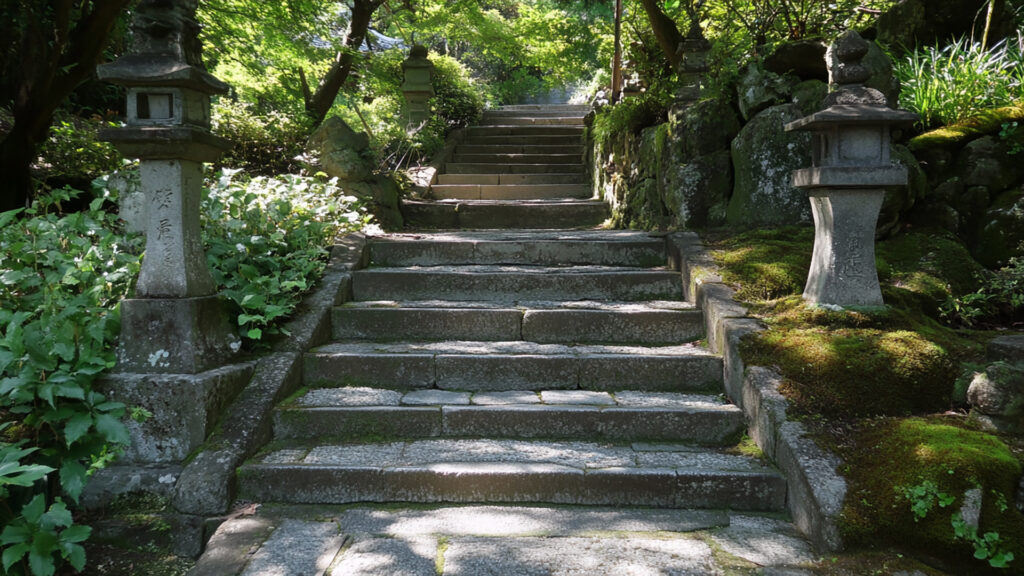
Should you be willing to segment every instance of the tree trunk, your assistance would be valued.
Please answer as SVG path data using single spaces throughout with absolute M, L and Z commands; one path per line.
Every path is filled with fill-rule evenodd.
M 681 62 L 681 58 L 677 51 L 684 38 L 673 20 L 663 13 L 657 0 L 640 0 L 647 15 L 654 34 L 660 47 L 674 70 L 678 69 Z
M 366 37 L 373 14 L 384 0 L 355 0 L 351 12 L 351 16 L 345 42 L 345 48 L 338 53 L 332 66 L 324 76 L 312 97 L 306 100 L 305 105 L 307 114 L 313 121 L 313 127 L 319 126 L 324 120 L 333 105 L 334 101 L 348 77 L 357 54 Z
M 19 16 L 24 27 L 17 45 L 24 64 L 14 82 L 13 108 L 14 126 L 0 144 L 0 174 L 4 175 L 0 189 L 0 210 L 15 209 L 26 205 L 32 194 L 31 164 L 35 159 L 39 145 L 46 139 L 54 112 L 76 87 L 91 76 L 106 46 L 110 32 L 130 0 L 113 0 L 93 3 L 92 11 L 84 14 L 72 25 L 73 2 L 67 0 L 56 2 L 50 21 L 33 1 L 21 2 Z

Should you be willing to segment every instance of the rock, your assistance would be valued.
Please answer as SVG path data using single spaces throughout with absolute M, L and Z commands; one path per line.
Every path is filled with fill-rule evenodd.
M 816 39 L 791 41 L 780 45 L 769 55 L 764 60 L 764 66 L 765 70 L 779 75 L 792 74 L 803 80 L 816 80 L 824 82 L 828 80 L 828 72 L 825 60 L 827 45 Z
M 915 47 L 932 45 L 969 34 L 975 26 L 982 25 L 988 0 L 903 0 L 878 17 L 875 26 L 875 40 L 889 46 L 904 46 L 910 49 Z M 993 15 L 990 42 L 994 42 L 1013 34 L 1016 23 L 1011 2 L 996 2 L 998 12 Z
M 669 123 L 672 138 L 682 141 L 682 159 L 687 160 L 729 149 L 730 143 L 739 132 L 741 125 L 736 113 L 727 101 L 719 100 L 704 100 L 682 109 L 674 109 L 670 112 Z
M 1004 361 L 1014 363 L 1024 363 L 1024 335 L 1011 335 L 998 337 L 989 341 L 986 352 L 987 358 L 991 361 Z
M 956 170 L 961 176 L 966 186 L 986 186 L 990 192 L 999 193 L 1009 188 L 1020 176 L 1020 163 L 1007 154 L 1007 147 L 994 136 L 983 136 L 968 143 L 962 150 L 957 158 Z
M 869 78 L 864 82 L 865 86 L 879 91 L 885 96 L 889 106 L 894 108 L 898 107 L 898 99 L 900 92 L 900 85 L 893 72 L 893 63 L 889 56 L 874 42 L 870 42 L 867 54 L 863 57 L 861 64 L 869 71 Z
M 794 104 L 783 104 L 766 109 L 750 120 L 733 141 L 731 149 L 734 171 L 734 184 L 726 219 L 729 224 L 745 226 L 793 224 L 811 221 L 810 204 L 805 193 L 791 185 L 791 171 L 807 166 L 810 160 L 811 150 L 811 135 L 806 132 L 783 132 L 783 125 L 804 116 Z
M 979 528 L 983 499 L 983 493 L 981 488 L 973 488 L 966 491 L 964 494 L 960 511 L 962 517 L 966 525 L 976 530 Z
M 714 213 L 713 207 L 727 203 L 733 185 L 732 172 L 732 159 L 729 151 L 724 150 L 711 154 L 698 157 L 686 163 L 668 167 L 665 171 L 664 203 L 678 218 L 677 223 L 684 228 L 694 228 L 719 225 L 723 223 L 724 213 Z
M 928 192 L 927 179 L 922 168 L 912 153 L 904 145 L 893 145 L 891 153 L 893 158 L 908 169 L 908 185 L 888 187 L 878 220 L 875 234 L 878 239 L 884 238 L 899 230 L 901 224 L 918 201 L 926 196 Z
M 972 252 L 975 258 L 986 267 L 995 268 L 1006 266 L 1011 258 L 1024 256 L 1024 204 L 1024 188 L 1018 188 L 1004 193 L 997 197 L 985 213 L 982 219 L 984 225 L 978 233 L 977 241 Z
M 369 146 L 369 138 L 365 133 L 353 131 L 340 117 L 332 116 L 326 120 L 314 131 L 307 144 L 308 150 L 319 157 L 319 167 L 329 175 L 343 181 L 355 181 L 368 179 L 372 176 L 374 167 Z
M 822 80 L 813 79 L 804 81 L 794 86 L 791 99 L 793 104 L 797 106 L 804 115 L 810 115 L 823 109 L 823 104 L 828 92 L 828 84 Z
M 389 175 L 380 174 L 369 177 L 367 180 L 341 183 L 343 190 L 370 203 L 370 209 L 377 221 L 384 229 L 389 230 L 401 229 L 404 221 L 400 208 L 401 188 L 394 178 Z
M 1016 493 L 1016 507 L 1020 512 L 1024 513 L 1024 476 L 1021 477 Z
M 791 77 L 784 76 L 764 70 L 756 61 L 748 65 L 741 75 L 737 84 L 738 106 L 743 119 L 748 120 L 768 107 L 788 101 L 793 87 L 797 82 Z
M 968 402 L 972 407 L 972 413 L 980 414 L 984 420 L 990 420 L 998 429 L 1010 431 L 1024 431 L 1024 368 L 1004 362 L 997 362 L 987 366 L 984 372 L 976 373 L 968 389 Z

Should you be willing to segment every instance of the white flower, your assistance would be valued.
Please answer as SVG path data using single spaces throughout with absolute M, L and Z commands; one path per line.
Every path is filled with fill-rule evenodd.
M 240 253 L 244 253 L 246 252 L 246 248 L 243 244 L 239 243 L 235 246 Z

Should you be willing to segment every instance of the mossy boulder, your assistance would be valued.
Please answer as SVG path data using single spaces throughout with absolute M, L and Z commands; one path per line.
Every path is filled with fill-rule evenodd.
M 1024 432 L 1024 365 L 1016 365 L 1005 362 L 997 362 L 987 366 L 982 372 L 975 373 L 967 392 L 967 399 L 972 408 L 972 412 L 984 422 L 996 429 L 1018 434 Z
M 737 84 L 737 100 L 740 113 L 745 120 L 750 120 L 760 112 L 772 106 L 788 102 L 793 88 L 800 80 L 796 76 L 778 74 L 765 70 L 760 61 L 754 60 L 741 72 Z
M 664 202 L 675 215 L 677 224 L 684 228 L 694 228 L 721 225 L 725 214 L 713 209 L 727 202 L 733 185 L 731 154 L 727 151 L 720 151 L 716 153 L 700 156 L 685 163 L 665 166 Z
M 954 514 L 966 518 L 971 512 L 968 500 L 979 499 L 977 535 L 994 534 L 990 539 L 997 551 L 1012 552 L 1015 557 L 1007 573 L 1020 574 L 1020 559 L 1024 558 L 1024 517 L 1013 507 L 1014 495 L 1022 470 L 1021 463 L 998 437 L 969 428 L 962 418 L 918 418 L 868 420 L 856 427 L 839 445 L 840 455 L 845 462 L 844 473 L 850 485 L 843 512 L 843 534 L 849 544 L 890 546 L 895 543 L 953 563 L 953 573 L 987 574 L 988 562 L 975 558 L 976 547 L 966 538 L 956 538 L 953 525 Z
M 794 224 L 811 221 L 810 203 L 805 192 L 793 187 L 791 177 L 793 170 L 809 166 L 811 158 L 811 135 L 806 132 L 784 132 L 783 125 L 804 116 L 795 104 L 783 104 L 768 108 L 751 119 L 732 142 L 731 148 L 734 170 L 734 184 L 727 215 L 728 224 L 741 226 L 776 225 Z
M 876 39 L 887 46 L 912 48 L 916 46 L 932 45 L 970 34 L 982 19 L 988 0 L 902 0 L 878 17 L 875 25 Z M 993 18 L 990 40 L 994 41 L 1009 36 L 1014 30 L 1015 16 L 1013 12 L 1012 2 L 996 2 L 997 11 Z
M 892 158 L 908 169 L 908 181 L 906 186 L 894 186 L 886 188 L 884 201 L 876 225 L 876 238 L 884 238 L 898 231 L 906 220 L 910 211 L 918 201 L 926 197 L 929 189 L 926 174 L 913 154 L 904 145 L 893 145 L 891 152 Z
M 674 109 L 670 114 L 669 124 L 672 138 L 681 142 L 681 151 L 683 159 L 690 159 L 730 149 L 730 143 L 740 131 L 741 126 L 739 118 L 729 102 L 723 100 L 707 99 L 686 107 Z

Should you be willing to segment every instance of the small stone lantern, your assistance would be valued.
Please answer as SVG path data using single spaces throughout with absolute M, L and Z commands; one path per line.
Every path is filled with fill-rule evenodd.
M 812 167 L 793 171 L 793 186 L 808 189 L 815 225 L 815 239 L 811 267 L 803 296 L 808 302 L 844 306 L 880 306 L 884 305 L 878 281 L 874 253 L 875 229 L 887 186 L 905 186 L 908 177 L 906 167 L 893 164 L 890 158 L 890 126 L 913 123 L 917 116 L 912 113 L 888 108 L 884 94 L 862 85 L 869 73 L 860 63 L 869 46 L 856 32 L 848 31 L 842 35 L 830 49 L 837 57 L 837 67 L 829 72 L 839 88 L 826 97 L 824 110 L 787 124 L 784 129 L 810 131 L 812 135 Z
M 407 104 L 408 124 L 409 128 L 417 128 L 430 118 L 429 99 L 435 95 L 432 85 L 432 74 L 434 67 L 433 63 L 428 59 L 428 49 L 421 45 L 414 45 L 410 51 L 410 55 L 402 64 L 404 76 L 404 81 L 401 88 Z

